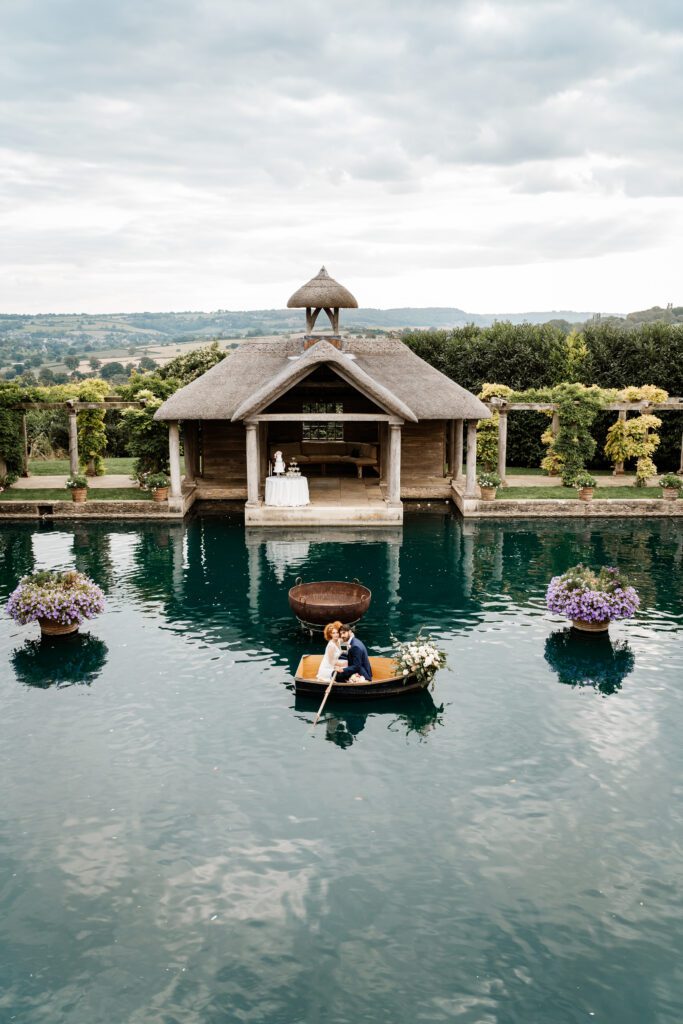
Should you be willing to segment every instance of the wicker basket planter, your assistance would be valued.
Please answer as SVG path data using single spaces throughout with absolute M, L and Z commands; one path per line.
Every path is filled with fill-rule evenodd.
M 677 500 L 680 490 L 676 488 L 668 488 L 666 487 L 662 489 L 662 498 L 666 500 Z
M 492 501 L 496 499 L 497 488 L 491 487 L 480 486 L 481 500 L 486 501 Z
M 591 487 L 581 487 L 578 492 L 578 498 L 583 501 L 592 501 L 593 497 L 594 489 Z
M 78 630 L 79 626 L 78 622 L 65 625 L 61 624 L 49 619 L 41 618 L 38 620 L 42 635 L 52 637 L 63 636 L 74 633 Z
M 73 488 L 71 492 L 73 502 L 78 503 L 85 503 L 87 500 L 87 488 Z
M 588 622 L 580 620 L 573 620 L 572 623 L 573 628 L 579 631 L 587 633 L 605 633 L 609 628 L 609 621 L 599 622 Z
M 152 497 L 155 502 L 160 503 L 167 501 L 169 492 L 169 487 L 159 487 L 152 490 Z

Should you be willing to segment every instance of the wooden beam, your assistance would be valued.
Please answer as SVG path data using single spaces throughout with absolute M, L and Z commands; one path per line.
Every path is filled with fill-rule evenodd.
M 274 414 L 257 414 L 250 417 L 253 422 L 386 422 L 395 421 L 396 417 L 386 414 L 362 413 L 290 413 Z

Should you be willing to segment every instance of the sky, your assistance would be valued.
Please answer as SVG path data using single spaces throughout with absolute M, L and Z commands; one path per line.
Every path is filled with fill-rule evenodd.
M 3 0 L 0 4 L 0 313 L 101 312 L 278 308 L 323 265 L 367 307 L 454 306 L 473 313 L 560 310 L 619 312 L 683 301 L 680 270 L 683 221 L 683 5 L 677 0 L 504 0 L 490 3 L 447 0 L 36 0 Z

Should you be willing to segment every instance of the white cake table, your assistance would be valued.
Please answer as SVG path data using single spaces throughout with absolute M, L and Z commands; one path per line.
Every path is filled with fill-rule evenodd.
M 289 477 L 285 476 L 271 476 L 266 478 L 265 485 L 265 505 L 269 506 L 292 507 L 304 506 L 309 504 L 309 492 L 307 479 L 302 476 Z

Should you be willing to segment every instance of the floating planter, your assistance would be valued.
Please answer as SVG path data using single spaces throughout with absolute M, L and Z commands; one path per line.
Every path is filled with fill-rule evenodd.
M 37 621 L 44 636 L 61 636 L 75 632 L 83 620 L 93 618 L 104 610 L 104 596 L 100 588 L 83 573 L 72 571 L 42 571 L 22 578 L 7 602 L 6 610 L 11 617 L 21 624 Z
M 669 473 L 664 475 L 660 478 L 659 485 L 662 490 L 662 498 L 666 500 L 677 500 L 683 486 L 683 478 L 673 473 Z
M 606 631 L 611 621 L 633 617 L 640 604 L 638 593 L 621 576 L 618 569 L 613 567 L 602 567 L 598 573 L 580 564 L 551 579 L 546 595 L 546 603 L 549 610 L 570 619 L 575 629 L 585 632 L 597 633 Z

